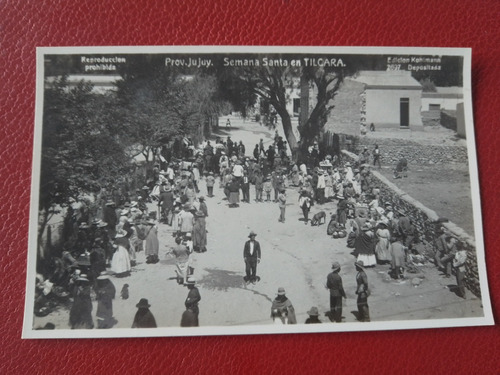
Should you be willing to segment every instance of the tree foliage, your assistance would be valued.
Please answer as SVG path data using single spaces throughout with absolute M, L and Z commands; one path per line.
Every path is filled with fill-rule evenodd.
M 131 157 L 142 153 L 148 160 L 150 153 L 154 156 L 157 148 L 174 138 L 187 136 L 202 139 L 203 126 L 208 116 L 219 115 L 225 103 L 217 97 L 217 83 L 214 77 L 197 75 L 187 75 L 175 69 L 168 69 L 164 67 L 157 69 L 151 68 L 143 70 L 132 68 L 128 73 L 123 75 L 123 80 L 118 83 L 118 97 L 122 108 L 127 113 L 126 128 L 132 145 L 128 151 Z
M 300 154 L 305 152 L 315 139 L 321 136 L 329 115 L 334 107 L 333 100 L 346 76 L 354 73 L 357 68 L 353 65 L 348 69 L 341 67 L 293 66 L 289 65 L 285 66 L 265 66 L 236 68 L 231 70 L 231 73 L 225 72 L 223 82 L 231 82 L 227 75 L 231 74 L 234 82 L 228 87 L 241 88 L 244 95 L 235 96 L 236 101 L 239 98 L 244 100 L 239 106 L 248 105 L 255 102 L 254 97 L 259 97 L 271 105 L 279 115 L 285 136 L 295 158 L 300 158 Z M 291 91 L 301 88 L 300 79 L 305 79 L 313 88 L 314 97 L 312 101 L 314 105 L 306 121 L 299 126 L 300 142 L 296 137 L 292 125 L 292 121 L 287 108 L 289 104 Z
M 51 83 L 47 82 L 44 97 L 44 103 L 39 206 L 41 215 L 39 236 L 41 236 L 51 215 L 57 212 L 58 207 L 66 207 L 84 195 L 98 190 L 104 177 L 112 179 L 121 175 L 128 167 L 130 159 L 124 153 L 124 143 L 126 139 L 121 136 L 123 114 L 116 109 L 114 96 L 110 95 L 101 95 L 93 93 L 91 84 L 82 81 L 72 88 L 68 86 L 66 78 L 62 77 Z

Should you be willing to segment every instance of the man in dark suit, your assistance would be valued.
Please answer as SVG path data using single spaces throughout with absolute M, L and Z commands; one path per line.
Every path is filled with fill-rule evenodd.
M 256 234 L 252 230 L 249 236 L 250 240 L 246 241 L 244 248 L 244 256 L 246 277 L 244 278 L 247 284 L 252 282 L 254 285 L 259 278 L 256 275 L 257 264 L 260 263 L 261 255 L 261 250 L 259 242 L 255 241 Z

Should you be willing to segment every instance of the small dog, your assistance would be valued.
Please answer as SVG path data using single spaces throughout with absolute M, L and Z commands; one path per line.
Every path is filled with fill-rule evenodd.
M 326 213 L 323 211 L 319 211 L 321 212 L 316 213 L 311 220 L 311 226 L 321 225 L 321 220 L 323 220 L 323 224 L 327 223 L 326 222 Z
M 125 300 L 127 300 L 129 297 L 129 292 L 128 288 L 129 286 L 128 284 L 124 284 L 122 289 L 121 292 L 121 298 Z

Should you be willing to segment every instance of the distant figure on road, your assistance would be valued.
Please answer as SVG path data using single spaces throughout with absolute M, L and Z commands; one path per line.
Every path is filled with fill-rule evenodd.
M 281 189 L 278 195 L 278 202 L 280 210 L 280 213 L 279 222 L 284 223 L 285 223 L 285 219 L 286 199 L 286 193 L 285 189 Z
M 213 197 L 213 190 L 215 183 L 215 179 L 214 174 L 213 172 L 209 172 L 209 174 L 206 178 L 207 196 L 209 197 Z
M 280 287 L 276 297 L 272 303 L 271 312 L 271 316 L 275 324 L 296 324 L 296 318 L 294 308 L 290 300 L 286 296 L 285 289 L 282 287 Z
M 228 118 L 226 122 L 226 128 L 231 128 L 231 122 L 229 118 Z
M 265 156 L 266 156 L 266 152 L 264 144 L 262 137 L 259 142 L 259 149 L 260 153 L 261 153 Z
M 308 216 L 310 209 L 311 205 L 311 201 L 306 190 L 303 190 L 300 192 L 299 205 L 302 210 L 304 218 L 304 222 L 307 226 L 308 220 Z
M 327 281 L 326 286 L 330 293 L 330 311 L 331 315 L 330 320 L 340 323 L 342 316 L 342 298 L 347 298 L 344 290 L 341 276 L 339 274 L 341 267 L 337 261 L 332 264 L 332 271 L 327 277 Z
M 256 276 L 257 265 L 260 261 L 261 257 L 261 250 L 259 242 L 255 240 L 257 234 L 252 231 L 249 235 L 250 240 L 246 241 L 243 254 L 245 263 L 245 269 L 246 275 L 244 279 L 247 284 L 251 282 L 254 284 L 261 279 Z
M 133 321 L 132 328 L 157 328 L 156 322 L 154 317 L 152 313 L 150 312 L 149 307 L 151 307 L 146 298 L 142 298 L 136 306 L 138 309 L 135 316 Z
M 380 157 L 380 150 L 378 145 L 376 144 L 374 149 L 372 153 L 373 155 L 373 166 L 378 165 L 379 168 L 381 168 Z

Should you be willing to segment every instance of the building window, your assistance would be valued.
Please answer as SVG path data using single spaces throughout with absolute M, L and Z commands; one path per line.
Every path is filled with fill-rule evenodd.
M 440 109 L 440 104 L 429 104 L 429 111 L 440 111 L 441 107 Z

